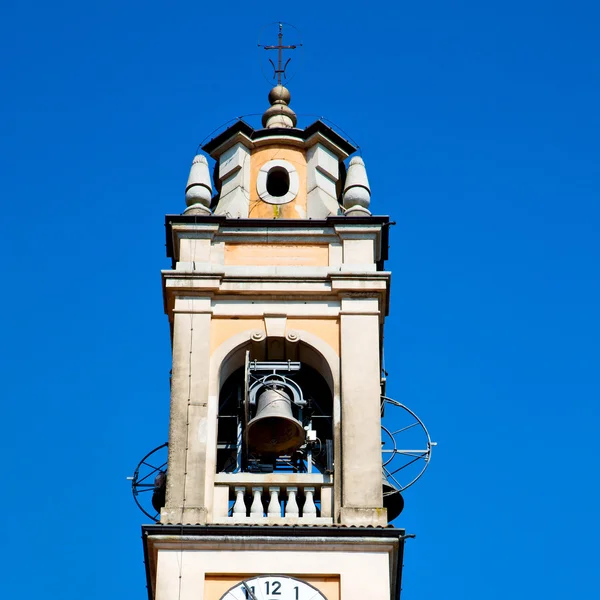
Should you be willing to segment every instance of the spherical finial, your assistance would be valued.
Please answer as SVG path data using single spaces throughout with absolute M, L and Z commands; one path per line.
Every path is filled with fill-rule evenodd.
M 267 109 L 263 115 L 262 120 L 263 127 L 268 128 L 290 128 L 295 127 L 297 120 L 295 113 L 288 105 L 291 99 L 291 94 L 287 88 L 279 84 L 272 88 L 269 94 L 268 98 L 271 105 L 269 109 Z
M 277 85 L 270 90 L 268 97 L 269 103 L 272 105 L 279 103 L 289 104 L 291 99 L 291 95 L 288 89 L 282 85 Z

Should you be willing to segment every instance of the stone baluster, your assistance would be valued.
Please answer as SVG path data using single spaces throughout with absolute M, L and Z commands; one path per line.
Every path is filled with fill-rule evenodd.
M 281 517 L 281 507 L 279 501 L 279 497 L 280 487 L 269 487 L 270 501 L 268 505 L 267 517 Z
M 285 517 L 299 517 L 299 510 L 296 498 L 296 496 L 298 489 L 297 487 L 288 487 L 287 490 L 288 500 L 285 509 Z
M 233 507 L 233 517 L 247 517 L 247 511 L 244 498 L 245 492 L 245 487 L 235 487 L 234 489 L 236 496 L 236 500 Z
M 305 502 L 303 508 L 303 517 L 307 517 L 311 518 L 317 516 L 316 505 L 315 507 L 314 499 L 315 487 L 305 487 L 304 490 L 305 498 Z
M 262 487 L 252 487 L 253 496 L 253 500 L 250 511 L 250 516 L 255 518 L 264 516 L 264 510 L 261 497 L 263 489 Z

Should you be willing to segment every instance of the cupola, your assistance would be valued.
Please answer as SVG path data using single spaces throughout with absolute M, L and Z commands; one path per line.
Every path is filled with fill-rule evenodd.
M 304 129 L 296 128 L 297 118 L 290 106 L 291 95 L 286 87 L 277 84 L 269 93 L 270 106 L 264 113 L 262 119 L 263 128 L 257 130 L 241 119 L 203 146 L 202 150 L 216 161 L 213 177 L 216 195 L 210 196 L 213 187 L 206 157 L 200 154 L 194 158 L 186 190 L 187 214 L 215 214 L 232 218 L 321 219 L 336 215 L 369 216 L 370 190 L 363 159 L 357 156 L 351 159 L 347 170 L 344 162 L 358 149 L 319 119 Z

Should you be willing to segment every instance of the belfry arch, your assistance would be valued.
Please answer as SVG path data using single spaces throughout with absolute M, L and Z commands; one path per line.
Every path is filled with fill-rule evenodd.
M 209 393 L 211 397 L 218 395 L 220 388 L 233 371 L 243 366 L 246 352 L 250 352 L 250 360 L 263 360 L 268 359 L 267 348 L 269 340 L 285 340 L 286 348 L 283 355 L 278 359 L 289 360 L 298 360 L 318 371 L 327 383 L 333 397 L 339 402 L 339 380 L 340 370 L 339 357 L 329 344 L 313 333 L 299 329 L 289 330 L 284 338 L 279 337 L 268 338 L 263 330 L 249 329 L 233 336 L 224 341 L 211 355 L 209 387 Z
M 285 337 L 269 338 L 261 331 L 247 330 L 228 339 L 214 352 L 211 367 L 211 397 L 216 404 L 216 420 L 217 424 L 215 466 L 216 473 L 248 472 L 254 470 L 279 470 L 295 472 L 321 472 L 333 477 L 336 462 L 335 428 L 339 426 L 339 358 L 330 346 L 319 337 L 303 330 L 290 330 Z M 285 374 L 299 387 L 307 405 L 300 411 L 294 410 L 294 416 L 315 439 L 316 444 L 309 444 L 275 460 L 271 457 L 257 456 L 247 452 L 243 414 L 244 398 L 246 391 L 246 369 L 258 361 L 263 365 L 294 365 L 297 370 Z M 274 354 L 277 360 L 270 360 Z

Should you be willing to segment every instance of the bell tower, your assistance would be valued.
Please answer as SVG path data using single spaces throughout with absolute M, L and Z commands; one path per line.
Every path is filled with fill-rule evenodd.
M 371 193 L 364 162 L 353 145 L 320 120 L 299 129 L 288 89 L 279 84 L 271 90 L 260 130 L 240 120 L 203 146 L 193 161 L 185 193 L 186 207 L 182 214 L 166 216 L 167 252 L 173 267 L 162 273 L 165 310 L 171 327 L 172 363 L 168 465 L 154 492 L 160 522 L 142 528 L 150 600 L 366 600 L 391 600 L 399 597 L 405 532 L 388 524 L 402 509 L 400 494 L 384 494 L 382 463 L 382 331 L 389 304 L 390 274 L 386 269 L 389 217 L 371 215 Z

